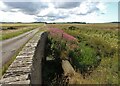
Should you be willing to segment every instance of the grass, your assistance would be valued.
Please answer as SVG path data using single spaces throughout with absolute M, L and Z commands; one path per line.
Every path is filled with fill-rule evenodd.
M 41 24 L 1 24 L 2 28 L 7 28 L 0 31 L 1 34 L 0 35 L 0 40 L 5 40 L 19 35 L 34 29 L 39 27 L 43 25 Z
M 2 69 L 0 69 L 0 80 L 2 76 Z
M 5 40 L 19 35 L 29 31 L 34 29 L 32 28 L 33 29 L 28 28 L 27 29 L 23 29 L 15 31 L 11 32 L 13 31 L 9 32 L 4 33 L 3 31 L 2 35 L 0 35 L 1 36 L 0 39 L 1 40 Z
M 55 59 L 56 60 L 62 59 L 66 59 L 71 60 L 72 65 L 76 67 L 76 69 L 80 69 L 81 72 L 87 72 L 89 67 L 92 66 L 96 65 L 97 61 L 96 59 L 96 55 L 94 54 L 96 54 L 95 50 L 90 47 L 86 46 L 85 43 L 78 43 L 78 41 L 72 36 L 58 29 L 53 29 L 53 28 L 51 29 L 50 27 L 50 33 L 48 38 L 49 40 L 48 39 L 48 44 L 49 46 L 47 47 L 47 51 L 50 56 L 48 57 L 51 57 Z M 73 40 L 69 40 L 69 38 L 71 39 Z
M 13 24 L 15 23 L 11 23 L 9 24 L 0 24 L 0 27 L 9 27 L 22 26 L 22 27 L 25 26 L 39 26 L 43 24 L 39 23 L 17 23 Z
M 77 38 L 80 44 L 79 48 L 77 51 L 73 51 L 71 54 L 73 57 L 72 62 L 73 60 L 75 64 L 72 65 L 77 66 L 81 69 L 82 66 L 80 65 L 82 64 L 84 65 L 83 68 L 85 68 L 85 65 L 92 65 L 96 64 L 96 59 L 98 55 L 100 59 L 99 58 L 100 62 L 99 63 L 94 69 L 90 70 L 90 73 L 86 74 L 85 78 L 83 79 L 84 81 L 83 85 L 84 84 L 85 84 L 89 81 L 91 81 L 92 82 L 88 84 L 118 84 L 118 24 L 55 24 L 51 25 L 48 25 L 48 27 L 59 28 L 63 30 L 76 38 Z M 75 84 L 79 83 L 78 81 L 77 83 Z M 82 49 L 82 53 L 81 51 Z M 79 81 L 81 80 L 77 80 Z M 79 52 L 81 53 L 78 53 Z
M 39 26 L 33 26 L 29 27 L 20 27 L 16 29 L 11 30 L 9 29 L 7 30 L 3 30 L 1 31 L 0 40 L 5 40 L 19 35 L 34 29 L 38 27 Z
M 104 58 L 102 59 L 100 65 L 96 68 L 97 69 L 93 71 L 90 76 L 86 77 L 86 78 L 90 80 L 91 79 L 95 81 L 95 83 L 102 84 L 106 83 L 107 84 L 118 84 L 118 78 L 119 80 L 118 75 L 118 60 L 117 56 L 114 56 L 114 58 Z

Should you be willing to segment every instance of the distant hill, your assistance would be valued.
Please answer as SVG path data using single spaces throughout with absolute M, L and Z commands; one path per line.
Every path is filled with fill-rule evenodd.
M 109 22 L 112 23 L 120 23 L 120 22 Z
M 0 22 L 2 24 L 15 24 L 20 23 L 18 24 L 22 23 L 20 24 L 24 23 L 22 24 L 31 23 L 47 23 L 45 22 Z
M 86 24 L 86 22 L 53 22 L 51 23 L 46 23 L 49 24 Z

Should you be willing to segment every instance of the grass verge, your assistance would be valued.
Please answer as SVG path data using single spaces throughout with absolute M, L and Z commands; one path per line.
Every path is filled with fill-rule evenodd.
M 4 31 L 0 36 L 0 40 L 5 40 L 11 38 L 12 38 L 19 35 L 29 31 L 35 29 L 33 28 L 25 28 L 27 29 L 22 29 L 12 32 L 8 33 L 4 33 Z

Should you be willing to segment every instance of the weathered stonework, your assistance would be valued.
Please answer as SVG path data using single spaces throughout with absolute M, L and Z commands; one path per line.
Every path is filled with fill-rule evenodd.
M 42 66 L 46 59 L 44 58 L 46 58 L 45 55 L 45 50 L 48 36 L 48 34 L 49 33 L 45 32 L 41 35 L 41 38 L 38 43 L 34 53 L 34 57 L 32 62 L 32 66 L 30 78 L 30 84 L 34 86 L 34 85 L 38 84 L 36 85 L 41 85 L 42 83 Z
M 3 76 L 1 80 L 0 79 L 0 84 L 4 85 L 2 86 L 9 84 L 21 84 L 26 85 L 24 86 L 30 85 L 30 78 L 32 63 L 35 51 L 36 48 L 40 39 L 42 33 L 43 35 L 43 33 L 42 31 L 41 33 L 37 33 L 23 48 L 21 52 L 20 50 L 20 52 L 14 61 L 9 67 L 5 74 Z
M 48 33 L 46 32 L 40 32 L 42 33 L 37 33 L 23 48 L 18 55 L 14 61 L 9 67 L 5 74 L 3 75 L 1 80 L 0 81 L 0 86 L 2 85 L 3 86 L 40 86 L 42 83 L 42 67 L 45 61 L 46 61 L 45 54 L 46 45 L 48 36 Z M 62 66 L 64 73 L 65 78 L 67 76 L 68 78 L 66 80 L 68 79 L 72 81 L 71 77 L 75 76 L 75 71 L 72 66 L 69 62 L 68 60 L 62 60 Z

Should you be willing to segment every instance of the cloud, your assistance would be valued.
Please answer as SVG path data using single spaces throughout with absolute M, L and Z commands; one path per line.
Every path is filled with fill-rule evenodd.
M 64 0 L 66 1 L 62 0 L 58 1 L 54 0 L 29 0 L 29 2 L 22 2 L 20 0 L 17 0 L 21 2 L 10 2 L 4 1 L 5 2 L 0 1 L 0 10 L 5 13 L 6 17 L 6 20 L 16 21 L 17 20 L 15 19 L 21 20 L 22 21 L 21 19 L 27 21 L 27 19 L 26 18 L 27 18 L 31 19 L 34 23 L 36 21 L 46 21 L 44 22 L 49 21 L 53 22 L 56 21 L 78 21 L 80 20 L 76 20 L 81 18 L 78 17 L 83 17 L 95 13 L 96 16 L 98 14 L 96 13 L 101 13 L 101 15 L 104 15 L 105 12 L 104 12 L 106 8 L 104 3 L 98 2 L 92 2 L 89 0 L 76 0 L 78 1 L 72 0 Z M 16 18 L 16 19 L 7 18 L 11 16 L 9 16 L 10 14 L 13 18 L 13 16 L 17 16 Z M 24 18 L 19 19 L 18 16 L 18 14 L 21 18 L 21 16 L 25 18 L 26 19 L 23 19 Z M 76 17 L 77 19 L 75 20 Z M 49 2 L 46 2 L 47 1 Z M 30 17 L 31 15 L 31 18 Z
M 64 19 L 68 17 L 65 16 L 41 16 L 39 17 L 34 18 L 39 22 L 42 21 L 44 22 L 49 21 L 55 21 L 59 19 Z
M 99 3 L 98 3 L 96 7 L 99 9 L 102 14 L 105 14 L 106 12 L 106 8 L 107 10 L 105 3 L 101 3 L 103 2 Z
M 96 12 L 94 12 L 88 15 L 83 15 L 85 16 L 81 15 L 77 16 L 75 14 L 71 15 L 69 15 L 71 16 L 64 19 L 58 19 L 53 22 L 82 22 L 93 23 L 98 22 L 96 23 L 104 22 L 101 20 L 102 18 L 97 16 Z
M 40 10 L 48 7 L 47 6 L 45 3 L 42 3 L 38 2 L 40 3 L 36 2 L 5 2 L 3 3 L 7 5 L 9 9 L 7 9 L 7 11 L 11 11 L 11 9 L 18 9 L 23 12 L 30 15 L 34 15 L 38 13 L 39 13 Z
M 68 9 L 74 8 L 80 5 L 80 3 L 84 0 L 75 0 L 77 1 L 73 0 L 62 0 L 58 1 L 54 0 L 51 0 L 51 1 L 54 5 L 55 8 Z
M 35 18 L 35 16 L 33 15 L 27 15 L 21 12 L 6 12 L 0 11 L 0 15 L 3 15 L 1 16 L 0 17 L 0 22 L 31 22 L 36 21 Z
M 0 2 L 0 10 L 5 9 L 6 9 L 7 6 L 1 1 Z
M 80 5 L 80 2 L 58 2 L 60 3 L 56 2 L 58 3 L 54 3 L 55 8 L 70 9 L 76 7 Z
M 80 4 L 81 5 L 73 9 L 72 8 L 70 13 L 73 14 L 82 15 L 86 15 L 96 11 L 99 11 L 99 9 L 100 8 L 96 7 L 98 3 L 99 2 L 83 2 Z
M 66 9 L 56 9 L 52 3 L 50 3 L 48 8 L 44 8 L 46 9 L 40 11 L 37 15 L 38 19 L 41 18 L 39 19 L 43 18 L 41 19 L 45 21 L 48 20 L 49 22 L 49 20 L 53 21 L 60 18 L 64 18 L 69 17 L 68 13 L 67 13 Z

